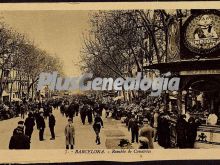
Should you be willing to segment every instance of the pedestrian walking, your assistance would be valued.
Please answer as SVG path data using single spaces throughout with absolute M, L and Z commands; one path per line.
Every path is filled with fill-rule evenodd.
M 29 137 L 29 138 L 31 142 L 31 138 L 35 124 L 34 118 L 32 113 L 30 112 L 28 115 L 28 116 L 25 121 L 24 126 L 25 124 L 25 135 Z
M 88 104 L 84 105 L 80 111 L 80 114 L 81 120 L 84 126 L 85 124 L 85 122 L 87 113 L 87 109 L 88 105 L 86 105 Z
M 108 107 L 106 105 L 105 112 L 106 113 L 105 117 L 108 118 L 110 111 Z
M 67 111 L 69 119 L 70 117 L 72 120 L 75 115 L 75 111 L 74 107 L 75 109 L 73 101 L 69 106 Z
M 21 106 L 19 102 L 16 102 L 15 106 L 16 116 L 18 117 L 21 110 Z
M 64 116 L 65 110 L 65 106 L 63 102 L 62 102 L 60 107 L 60 111 L 62 115 L 63 116 Z
M 49 112 L 52 111 L 52 107 L 49 103 L 48 101 L 46 104 L 45 102 L 44 111 L 44 119 L 47 119 L 48 115 L 49 117 Z
M 96 116 L 94 120 L 93 128 L 95 132 L 96 136 L 96 140 L 95 141 L 97 145 L 100 145 L 101 143 L 100 136 L 99 136 L 101 129 L 102 127 L 103 129 L 103 121 L 101 117 L 100 118 L 100 114 L 96 114 Z
M 68 111 L 69 105 L 67 101 L 64 103 L 64 112 L 66 117 L 68 117 L 69 113 L 68 115 Z
M 69 146 L 71 150 L 72 149 L 74 148 L 75 140 L 75 129 L 73 125 L 73 121 L 70 117 L 68 120 L 68 123 L 65 128 L 66 145 L 66 149 L 69 149 Z
M 100 108 L 100 107 L 98 103 L 96 101 L 93 107 L 93 111 L 96 113 L 99 113 L 101 117 Z
M 193 117 L 190 117 L 188 121 L 188 126 L 186 136 L 187 134 L 187 147 L 190 148 L 194 148 L 195 140 L 196 142 L 197 132 L 198 127 L 200 124 L 198 122 L 197 123 Z
M 143 121 L 144 125 L 141 129 L 140 132 L 140 137 L 146 137 L 148 140 L 148 146 L 151 150 L 152 149 L 154 148 L 153 141 L 154 134 L 154 130 L 149 124 L 149 123 L 148 119 L 146 119 Z
M 54 129 L 56 121 L 54 115 L 53 116 L 52 111 L 50 111 L 49 114 L 49 126 L 51 134 L 51 136 L 50 140 L 55 140 L 55 134 Z
M 75 101 L 74 104 L 74 108 L 76 116 L 78 116 L 79 110 L 79 106 L 78 102 Z
M 45 123 L 44 118 L 44 114 L 41 110 L 39 117 L 36 119 L 38 119 L 37 123 L 37 127 L 39 131 L 39 140 L 42 141 L 44 140 L 43 135 L 44 137 Z
M 24 123 L 23 121 L 19 121 L 18 124 L 17 128 L 15 130 L 14 128 L 13 134 L 10 139 L 9 145 L 9 149 L 30 149 L 30 142 L 29 137 L 24 134 Z
M 24 119 L 25 115 L 25 111 L 26 111 L 25 109 L 25 105 L 23 103 L 20 108 L 20 111 L 21 119 Z
M 131 142 L 134 143 L 136 141 L 138 144 L 138 138 L 139 134 L 138 136 L 139 132 L 139 127 L 137 119 L 136 120 L 134 113 L 128 123 L 128 131 L 132 130 L 131 131 Z
M 92 124 L 93 120 L 93 111 L 90 105 L 89 107 L 88 105 L 87 109 L 87 113 L 88 123 L 91 124 Z
M 24 120 L 23 122 L 22 120 L 18 122 L 18 126 L 13 130 L 13 135 L 17 133 L 21 133 L 20 132 L 24 133 Z
M 188 125 L 185 119 L 186 119 L 186 116 L 185 115 L 181 115 L 177 121 L 176 127 L 177 139 L 177 146 L 180 148 L 186 148 L 187 146 L 187 129 Z

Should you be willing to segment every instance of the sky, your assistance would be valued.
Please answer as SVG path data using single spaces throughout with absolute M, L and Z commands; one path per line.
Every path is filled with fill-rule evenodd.
M 83 39 L 83 33 L 86 34 L 89 29 L 89 11 L 55 11 L 49 10 L 51 11 L 2 11 L 0 14 L 1 17 L 3 17 L 4 22 L 18 32 L 24 34 L 31 40 L 40 48 L 45 50 L 51 54 L 56 54 L 63 62 L 63 67 L 64 73 L 68 76 L 77 76 L 81 75 L 80 68 L 80 51 L 82 47 Z

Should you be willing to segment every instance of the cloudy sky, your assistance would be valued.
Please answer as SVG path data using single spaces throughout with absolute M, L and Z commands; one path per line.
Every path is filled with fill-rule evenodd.
M 88 31 L 89 27 L 88 17 L 89 11 L 6 11 L 0 13 L 0 16 L 3 17 L 4 22 L 17 31 L 26 35 L 32 40 L 33 40 L 38 47 L 43 49 L 47 51 L 48 53 L 55 54 L 61 58 L 63 62 L 64 66 L 64 71 L 67 75 L 72 76 L 76 76 L 81 74 L 79 65 L 80 57 L 80 52 L 82 45 L 82 41 L 83 37 L 82 33 L 86 33 Z

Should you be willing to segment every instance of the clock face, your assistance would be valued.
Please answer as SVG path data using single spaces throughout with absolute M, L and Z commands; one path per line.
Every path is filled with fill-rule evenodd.
M 212 13 L 209 14 L 205 13 L 207 14 L 202 14 L 195 16 L 191 17 L 187 23 L 185 30 L 184 37 L 184 43 L 187 48 L 192 52 L 200 54 L 207 54 L 211 53 L 216 50 L 219 49 L 220 37 L 220 16 L 216 14 Z

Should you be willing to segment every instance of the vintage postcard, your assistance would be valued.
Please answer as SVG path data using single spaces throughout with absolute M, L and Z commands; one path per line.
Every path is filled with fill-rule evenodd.
M 218 159 L 220 152 L 220 9 L 219 2 L 130 2 L 106 3 L 45 3 L 1 4 L 0 9 L 0 156 L 0 163 L 36 163 L 92 161 L 99 160 L 128 162 L 132 161 L 198 159 Z

